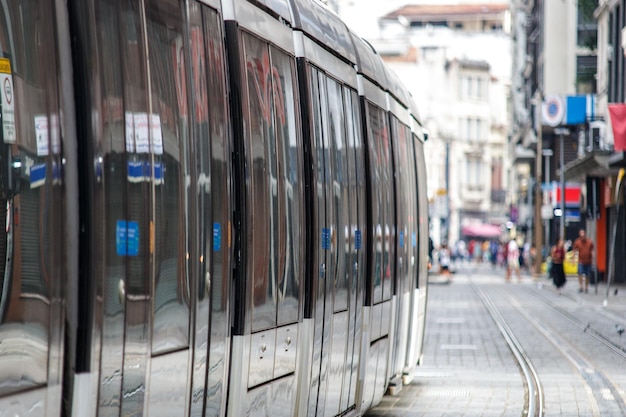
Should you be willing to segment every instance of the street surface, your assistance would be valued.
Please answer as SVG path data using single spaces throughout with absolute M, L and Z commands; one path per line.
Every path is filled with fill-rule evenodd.
M 611 286 L 608 298 L 605 284 L 590 286 L 589 293 L 578 293 L 577 276 L 570 276 L 560 296 L 547 277 L 533 278 L 527 274 L 506 284 L 503 270 L 487 265 L 466 264 L 459 266 L 450 279 L 436 275 L 431 276 L 428 302 L 424 360 L 413 376 L 412 382 L 396 396 L 385 396 L 380 404 L 367 413 L 368 417 L 387 416 L 534 416 L 626 416 L 626 334 L 622 334 L 626 325 L 626 285 Z

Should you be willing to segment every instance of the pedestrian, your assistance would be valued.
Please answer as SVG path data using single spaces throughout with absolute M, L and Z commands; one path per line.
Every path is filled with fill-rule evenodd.
M 449 276 L 450 272 L 451 252 L 448 246 L 446 241 L 444 241 L 439 251 L 439 257 L 440 273 L 443 275 Z
M 520 254 L 519 247 L 515 239 L 511 239 L 508 243 L 506 249 L 507 268 L 506 273 L 506 282 L 510 281 L 512 276 L 513 272 L 515 272 L 517 276 L 519 282 L 521 282 L 521 278 L 519 258 Z
M 430 270 L 432 266 L 433 262 L 433 258 L 434 246 L 433 241 L 431 237 L 429 237 L 428 240 L 428 269 Z
M 556 245 L 553 246 L 551 250 L 551 275 L 558 294 L 562 293 L 561 292 L 561 288 L 565 285 L 566 281 L 564 270 L 564 264 L 565 254 L 564 241 L 561 237 L 557 241 Z
M 591 239 L 587 237 L 584 229 L 579 230 L 579 236 L 575 241 L 573 247 L 574 251 L 577 253 L 578 263 L 578 267 L 579 293 L 588 292 L 588 285 L 591 277 L 592 265 L 594 254 L 594 245 Z

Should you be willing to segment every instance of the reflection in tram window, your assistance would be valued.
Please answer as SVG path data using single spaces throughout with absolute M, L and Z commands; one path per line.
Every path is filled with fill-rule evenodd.
M 0 228 L 0 381 L 0 395 L 44 384 L 48 381 L 49 342 L 53 331 L 56 338 L 62 323 L 55 307 L 63 275 L 62 263 L 63 257 L 63 218 L 59 209 L 62 205 L 61 180 L 60 171 L 56 170 L 60 161 L 60 140 L 57 103 L 55 48 L 41 39 L 54 39 L 53 20 L 44 17 L 52 14 L 50 1 L 12 1 L 0 8 L 0 70 L 3 82 L 2 108 L 3 112 L 0 145 L 0 215 L 7 227 Z
M 185 62 L 183 48 L 182 16 L 172 12 L 180 13 L 180 7 L 168 8 L 167 12 L 159 10 L 158 3 L 147 2 L 147 28 L 150 59 L 150 76 L 152 97 L 150 121 L 150 150 L 153 155 L 151 173 L 154 184 L 155 217 L 154 221 L 155 235 L 154 249 L 155 263 L 153 353 L 186 347 L 189 341 L 189 304 L 188 237 L 188 223 L 185 209 L 189 191 L 186 179 L 190 174 L 186 157 L 188 153 L 188 105 Z
M 373 281 L 373 304 L 378 303 L 389 298 L 390 289 L 391 267 L 389 261 L 392 235 L 389 225 L 393 220 L 393 214 L 392 210 L 393 198 L 392 194 L 393 188 L 392 179 L 390 175 L 391 167 L 388 133 L 388 126 L 386 114 L 383 110 L 368 102 L 369 153 L 371 162 L 370 173 L 372 180 L 372 210 L 373 228 L 372 233 L 374 241 L 374 254 L 372 270 L 374 274 Z
M 299 157 L 293 157 L 293 152 L 299 152 L 296 138 L 295 89 L 295 71 L 292 61 L 279 51 L 248 35 L 244 35 L 247 100 L 244 115 L 248 124 L 246 143 L 249 170 L 247 174 L 249 211 L 248 224 L 249 263 L 248 276 L 252 283 L 253 331 L 268 329 L 276 325 L 295 322 L 298 317 L 299 305 L 298 298 L 301 254 L 294 250 L 294 240 L 303 234 L 298 230 L 301 224 L 301 191 Z

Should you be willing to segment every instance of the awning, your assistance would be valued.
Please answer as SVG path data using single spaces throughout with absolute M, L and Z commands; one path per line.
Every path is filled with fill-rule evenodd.
M 588 154 L 583 158 L 572 161 L 565 165 L 564 170 L 564 177 L 565 181 L 574 180 L 584 180 L 585 177 L 608 177 L 617 174 L 618 169 L 610 165 L 610 159 L 613 153 L 609 151 L 597 151 Z M 557 170 L 557 175 L 560 175 L 560 170 Z
M 500 227 L 496 225 L 480 223 L 467 225 L 462 227 L 462 234 L 468 237 L 476 237 L 491 238 L 500 237 L 502 234 Z

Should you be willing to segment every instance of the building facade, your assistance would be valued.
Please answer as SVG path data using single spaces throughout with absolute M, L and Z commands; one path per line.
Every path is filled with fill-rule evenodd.
M 456 2 L 446 5 L 431 5 L 435 2 L 423 1 L 412 6 L 400 1 L 396 7 L 377 17 L 375 26 L 359 33 L 371 43 L 400 77 L 412 93 L 429 133 L 429 139 L 426 144 L 428 171 L 428 188 L 430 204 L 431 235 L 435 242 L 503 237 L 508 216 L 509 199 L 506 191 L 511 164 L 507 145 L 511 60 L 510 17 L 508 4 L 501 2 Z M 359 15 L 364 22 L 368 19 Z M 494 230 L 504 232 L 494 234 Z
M 626 265 L 620 261 L 626 254 L 622 180 L 624 163 L 622 135 L 613 135 L 613 129 L 626 122 L 624 107 L 625 87 L 624 51 L 623 46 L 626 2 L 610 0 L 580 0 L 576 2 L 538 1 L 513 1 L 514 57 L 512 81 L 511 144 L 516 156 L 516 168 L 528 173 L 527 182 L 542 183 L 540 196 L 529 201 L 535 241 L 544 248 L 549 247 L 559 235 L 573 241 L 580 229 L 585 229 L 596 243 L 595 265 L 599 278 L 623 282 L 626 277 Z M 523 186 L 521 180 L 511 185 L 516 189 L 520 206 Z M 567 201 L 570 190 L 579 190 L 571 193 L 575 201 Z M 617 109 L 614 115 L 609 109 Z

